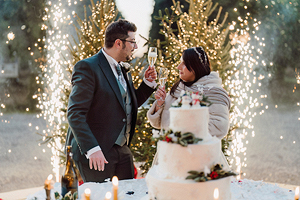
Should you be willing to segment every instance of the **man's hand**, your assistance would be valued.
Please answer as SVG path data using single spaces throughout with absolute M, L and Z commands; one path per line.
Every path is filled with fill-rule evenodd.
M 150 82 L 151 82 L 155 81 L 157 77 L 157 73 L 155 69 L 155 67 L 151 67 L 149 66 L 147 70 L 145 72 L 145 79 L 149 81 Z
M 100 150 L 98 151 L 97 151 L 90 155 L 89 159 L 89 163 L 90 169 L 93 169 L 94 167 L 95 170 L 104 171 L 104 166 L 106 162 L 106 164 L 108 163 L 102 151 Z

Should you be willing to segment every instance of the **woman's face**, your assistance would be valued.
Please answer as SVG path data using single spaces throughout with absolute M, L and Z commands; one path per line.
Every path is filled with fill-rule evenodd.
M 181 56 L 181 62 L 177 67 L 177 68 L 179 71 L 179 75 L 181 79 L 185 82 L 190 82 L 195 80 L 195 75 L 194 71 L 189 71 L 186 66 Z

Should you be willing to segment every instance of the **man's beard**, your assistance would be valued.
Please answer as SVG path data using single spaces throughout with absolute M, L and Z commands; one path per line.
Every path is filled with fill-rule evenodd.
M 126 57 L 126 61 L 131 61 L 132 59 L 132 55 L 127 55 Z M 126 44 L 125 43 L 122 49 L 125 49 L 126 48 Z
M 126 61 L 128 61 L 132 60 L 132 56 L 128 56 L 130 55 L 126 56 Z

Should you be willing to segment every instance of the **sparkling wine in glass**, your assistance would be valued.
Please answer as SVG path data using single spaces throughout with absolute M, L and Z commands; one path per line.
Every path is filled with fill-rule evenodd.
M 150 67 L 153 67 L 157 58 L 157 48 L 155 47 L 150 47 L 148 53 L 148 60 Z
M 163 68 L 161 67 L 159 71 L 159 82 L 161 86 L 164 86 L 167 80 L 168 76 L 168 69 L 167 68 Z

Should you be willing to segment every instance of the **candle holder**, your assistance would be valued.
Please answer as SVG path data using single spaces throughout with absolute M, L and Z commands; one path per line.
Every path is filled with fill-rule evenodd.
M 50 190 L 46 188 L 45 187 L 46 196 L 46 200 L 51 200 L 51 195 L 50 197 L 51 190 Z

